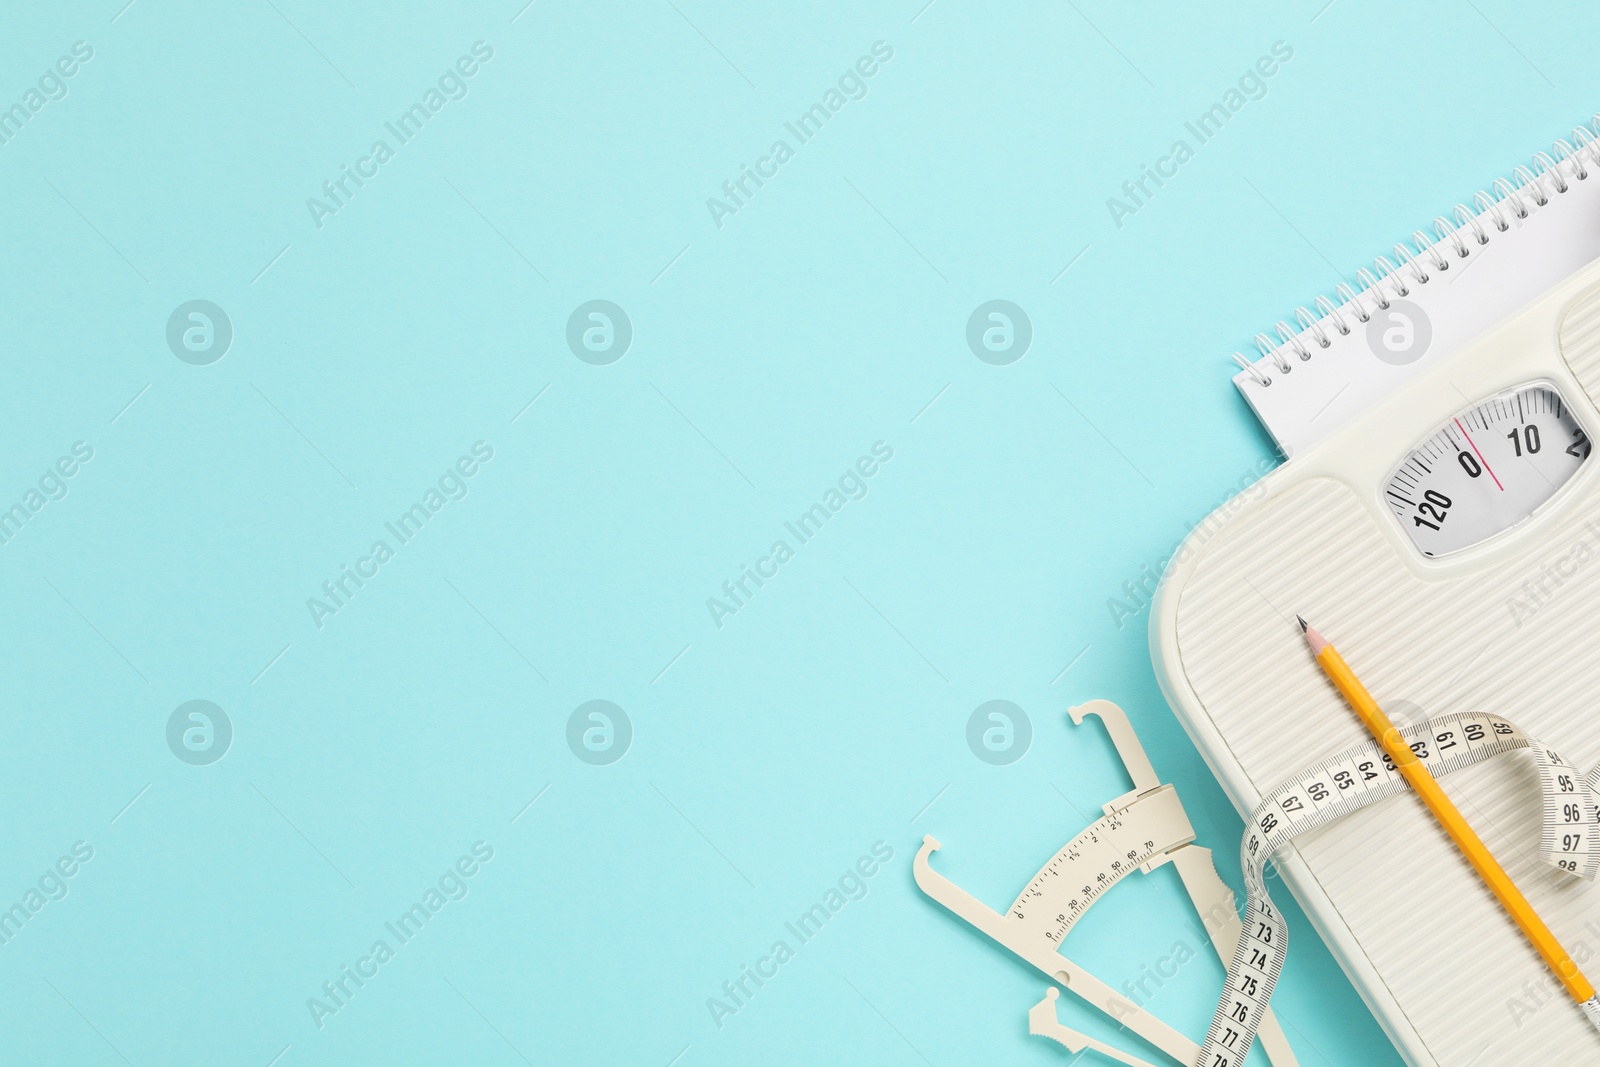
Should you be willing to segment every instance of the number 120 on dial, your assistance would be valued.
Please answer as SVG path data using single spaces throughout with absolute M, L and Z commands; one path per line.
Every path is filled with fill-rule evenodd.
M 1522 521 L 1553 496 L 1589 457 L 1592 443 L 1555 387 L 1547 383 L 1534 383 L 1488 398 L 1456 415 L 1412 450 L 1390 478 L 1383 495 L 1414 545 L 1424 556 L 1437 557 L 1471 547 Z

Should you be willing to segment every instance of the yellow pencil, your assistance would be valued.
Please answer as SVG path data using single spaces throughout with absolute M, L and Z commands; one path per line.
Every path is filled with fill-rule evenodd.
M 1574 1000 L 1581 1004 L 1594 998 L 1596 991 L 1429 771 L 1408 746 L 1400 734 L 1336 649 L 1297 615 L 1307 641 L 1321 667 L 1386 752 L 1404 778 L 1436 818 Z

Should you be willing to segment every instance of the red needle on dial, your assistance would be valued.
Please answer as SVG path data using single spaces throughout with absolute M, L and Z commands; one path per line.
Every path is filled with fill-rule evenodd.
M 1457 418 L 1453 420 L 1464 437 L 1477 455 L 1479 460 L 1491 476 L 1500 490 L 1505 491 L 1503 486 L 1470 436 Z

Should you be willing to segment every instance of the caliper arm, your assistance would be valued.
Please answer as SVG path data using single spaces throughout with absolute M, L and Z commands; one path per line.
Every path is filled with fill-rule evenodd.
M 1121 995 L 1059 952 L 1044 947 L 1018 944 L 1001 916 L 931 868 L 927 858 L 941 846 L 931 835 L 926 837 L 914 860 L 914 877 L 920 889 L 959 917 L 1004 946 L 1093 1007 L 1109 1015 L 1122 1026 L 1167 1054 L 1185 1067 L 1193 1067 L 1199 1056 L 1200 1046 L 1152 1014 Z
M 1059 993 L 1055 987 L 1049 987 L 1044 998 L 1029 1010 L 1029 1032 L 1034 1035 L 1048 1038 L 1061 1044 L 1075 1054 L 1089 1049 L 1130 1067 L 1156 1067 L 1147 1061 L 1141 1060 L 1060 1024 L 1055 1005 Z

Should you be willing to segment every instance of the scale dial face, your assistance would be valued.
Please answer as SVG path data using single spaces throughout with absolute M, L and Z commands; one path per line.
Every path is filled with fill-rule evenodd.
M 1547 382 L 1535 382 L 1485 399 L 1453 417 L 1410 452 L 1385 485 L 1385 498 L 1412 542 L 1424 556 L 1435 558 L 1473 546 L 1523 521 L 1553 496 L 1578 470 L 1590 456 L 1591 442 L 1557 389 Z

